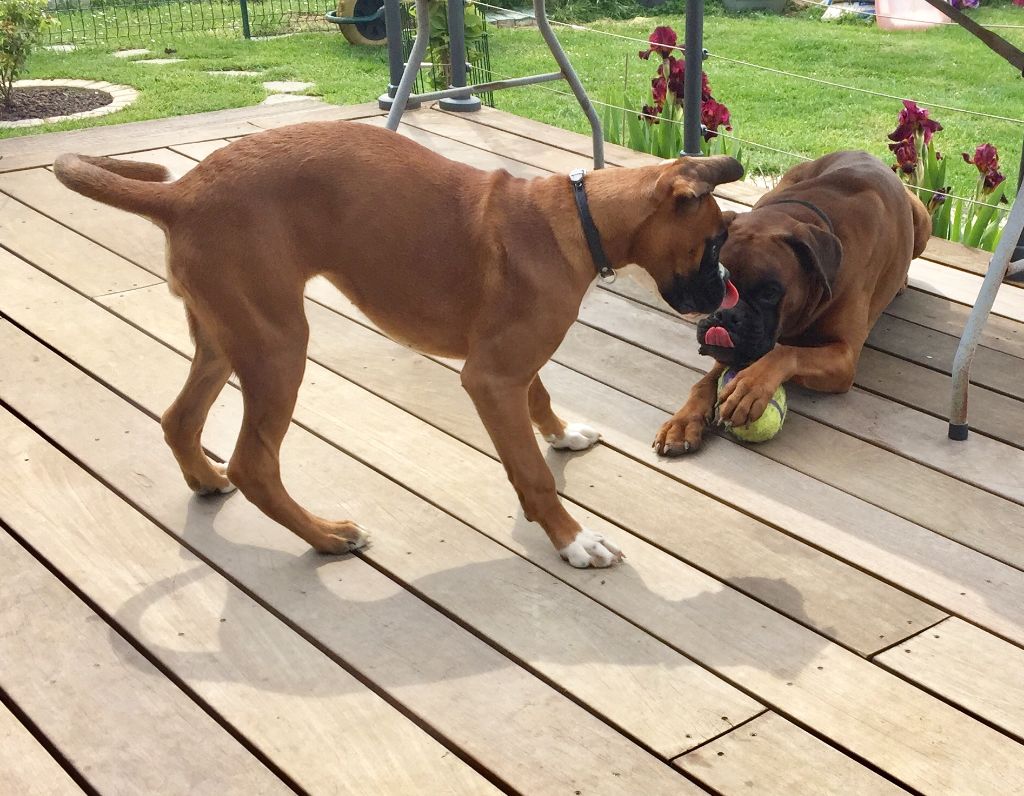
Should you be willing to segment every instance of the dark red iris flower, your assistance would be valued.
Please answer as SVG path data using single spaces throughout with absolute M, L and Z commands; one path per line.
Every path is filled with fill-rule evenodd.
M 654 29 L 648 40 L 650 44 L 649 49 L 645 51 L 640 51 L 638 54 L 641 59 L 647 60 L 653 52 L 664 58 L 670 55 L 676 50 L 677 40 L 677 34 L 670 26 L 659 26 Z
M 1020 7 L 1024 6 L 1024 0 L 1012 0 L 1013 4 L 1014 5 Z
M 730 118 L 730 111 L 725 105 L 712 98 L 709 98 L 702 103 L 701 121 L 706 129 L 704 134 L 705 140 L 709 140 L 717 135 L 717 130 L 721 127 L 725 127 L 726 130 L 731 131 Z
M 896 155 L 898 168 L 903 172 L 907 174 L 913 174 L 917 168 L 918 162 L 918 152 L 913 137 L 889 144 L 890 150 Z
M 659 66 L 657 74 L 661 77 L 668 77 L 668 90 L 679 99 L 684 95 L 685 63 L 684 59 L 667 56 Z M 712 98 L 711 89 L 706 72 L 702 72 L 702 101 Z
M 652 91 L 651 91 L 653 103 L 659 112 L 664 106 L 666 100 L 668 87 L 667 82 L 664 77 L 658 76 L 651 80 Z
M 659 108 L 647 105 L 644 105 L 641 110 L 640 118 L 644 120 L 648 124 L 659 124 L 660 120 L 659 116 L 661 111 Z
M 984 175 L 984 193 L 992 193 L 1005 179 L 1005 175 L 999 172 L 999 160 L 997 148 L 991 144 L 987 143 L 977 147 L 972 159 L 967 153 L 961 153 L 965 162 L 975 165 L 980 174 Z
M 918 133 L 922 133 L 925 145 L 929 143 L 934 133 L 943 130 L 942 125 L 936 121 L 929 118 L 929 110 L 920 107 L 914 102 L 910 100 L 903 100 L 904 107 L 900 112 L 898 118 L 898 125 L 895 131 L 887 137 L 894 142 L 902 142 L 913 137 Z
M 979 7 L 979 0 L 949 0 L 952 7 L 959 9 L 971 9 Z

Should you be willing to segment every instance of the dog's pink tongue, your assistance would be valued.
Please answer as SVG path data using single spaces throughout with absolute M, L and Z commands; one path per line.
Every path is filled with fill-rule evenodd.
M 704 341 L 706 345 L 724 348 L 734 348 L 734 344 L 728 332 L 724 327 L 718 326 L 713 326 L 707 330 Z
M 730 280 L 726 280 L 725 285 L 725 294 L 721 304 L 720 309 L 731 309 L 738 303 L 739 297 L 738 290 Z

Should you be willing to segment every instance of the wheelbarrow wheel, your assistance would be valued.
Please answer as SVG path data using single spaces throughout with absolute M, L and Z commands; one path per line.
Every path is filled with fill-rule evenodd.
M 387 43 L 387 33 L 384 18 L 381 16 L 373 21 L 339 25 L 341 32 L 350 43 L 354 45 L 381 46 Z M 337 14 L 341 17 L 369 17 L 377 13 L 383 7 L 383 0 L 341 0 Z

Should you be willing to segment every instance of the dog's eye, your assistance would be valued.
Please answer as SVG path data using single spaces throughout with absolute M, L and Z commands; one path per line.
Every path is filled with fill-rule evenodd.
M 782 298 L 784 291 L 782 287 L 778 283 L 772 282 L 764 285 L 758 292 L 757 297 L 759 301 L 768 304 L 777 304 Z

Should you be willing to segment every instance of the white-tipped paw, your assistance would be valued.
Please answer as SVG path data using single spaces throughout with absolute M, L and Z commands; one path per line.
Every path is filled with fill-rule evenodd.
M 228 494 L 236 490 L 236 486 L 229 481 L 226 473 L 228 465 L 211 461 L 210 464 L 216 475 L 216 481 L 206 484 L 197 484 L 193 486 L 195 493 L 200 496 L 208 496 L 222 494 Z
M 564 449 L 576 451 L 580 451 L 588 449 L 600 439 L 600 432 L 582 423 L 569 423 L 565 428 L 561 436 L 550 434 L 543 438 L 556 449 Z
M 583 527 L 578 533 L 573 542 L 559 550 L 560 555 L 572 566 L 578 568 L 585 568 L 592 567 L 603 568 L 608 567 L 622 560 L 623 554 L 620 548 L 602 535 Z

